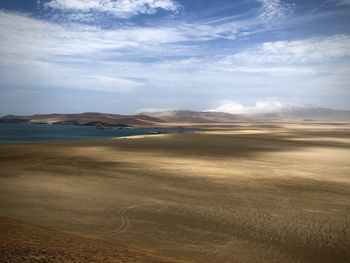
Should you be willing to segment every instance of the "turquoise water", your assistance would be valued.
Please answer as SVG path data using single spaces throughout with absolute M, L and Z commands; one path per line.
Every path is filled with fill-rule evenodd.
M 102 139 L 127 136 L 151 134 L 162 132 L 183 132 L 191 129 L 177 128 L 143 128 L 121 129 L 97 129 L 93 126 L 56 125 L 34 124 L 0 124 L 0 143 L 36 142 L 57 141 L 89 140 Z

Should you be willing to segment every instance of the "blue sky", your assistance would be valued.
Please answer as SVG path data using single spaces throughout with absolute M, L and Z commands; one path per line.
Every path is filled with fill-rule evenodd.
M 118 113 L 134 113 L 142 111 L 165 109 L 216 110 L 237 113 L 272 111 L 287 107 L 308 106 L 350 109 L 350 0 L 314 0 L 310 1 L 292 0 L 178 0 L 1 0 L 0 8 L 0 114 L 64 113 L 91 111 Z

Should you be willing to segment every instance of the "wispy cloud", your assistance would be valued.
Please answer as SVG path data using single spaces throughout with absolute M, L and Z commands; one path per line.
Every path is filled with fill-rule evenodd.
M 0 45 L 2 85 L 36 86 L 44 84 L 47 86 L 122 92 L 143 89 L 150 87 L 160 89 L 175 89 L 190 92 L 199 87 L 207 90 L 219 88 L 226 91 L 238 86 L 254 87 L 263 85 L 267 88 L 276 89 L 289 78 L 291 83 L 304 82 L 300 87 L 307 85 L 312 80 L 316 83 L 323 81 L 322 85 L 326 85 L 325 77 L 329 79 L 338 76 L 338 80 L 346 83 L 350 68 L 346 58 L 350 56 L 350 35 L 339 35 L 288 41 L 277 41 L 251 45 L 232 53 L 212 55 L 205 53 L 206 49 L 199 44 L 203 41 L 215 40 L 224 38 L 231 41 L 237 37 L 235 24 L 226 23 L 220 28 L 198 23 L 185 23 L 174 25 L 146 27 L 142 26 L 131 26 L 109 29 L 102 29 L 97 27 L 78 24 L 59 24 L 32 18 L 26 15 L 0 11 Z M 17 76 L 21 73 L 21 81 Z
M 294 12 L 295 6 L 293 3 L 287 3 L 282 0 L 258 0 L 261 4 L 260 13 L 259 18 L 267 22 L 270 22 L 274 20 L 284 18 L 288 16 Z
M 145 86 L 145 83 L 140 80 L 134 80 L 130 78 L 115 77 L 102 75 L 95 75 L 91 76 L 82 76 L 70 79 L 72 87 L 78 88 L 102 91 L 113 92 L 130 92 Z M 70 81 L 67 79 L 64 81 Z
M 92 53 L 99 53 L 103 56 L 103 52 L 110 51 L 115 56 L 121 51 L 124 55 L 126 50 L 132 51 L 135 54 L 141 51 L 150 53 L 147 55 L 160 56 L 163 51 L 169 56 L 173 52 L 176 54 L 183 52 L 191 46 L 185 47 L 185 43 L 189 42 L 193 43 L 215 39 L 235 39 L 238 29 L 234 24 L 225 24 L 220 27 L 205 24 L 195 23 L 179 23 L 175 25 L 149 26 L 126 26 L 109 29 L 103 29 L 99 27 L 79 24 L 60 24 L 32 18 L 26 15 L 0 11 L 0 33 L 2 37 L 0 41 L 0 53 L 4 55 L 16 55 L 41 57 L 45 56 L 80 55 L 88 55 Z M 177 44 L 171 48 L 169 48 L 169 45 Z
M 350 5 L 350 0 L 334 0 L 332 1 L 339 5 Z
M 97 0 L 52 0 L 45 3 L 44 6 L 65 12 L 80 13 L 85 15 L 90 13 L 97 12 L 105 13 L 119 18 L 128 18 L 136 15 L 143 14 L 148 14 L 148 15 L 156 13 L 160 9 L 168 11 L 174 13 L 178 13 L 181 7 L 180 4 L 172 0 L 103 0 L 105 1 Z
M 346 57 L 350 56 L 350 35 L 335 35 L 336 36 L 310 38 L 301 40 L 285 41 L 266 42 L 253 49 L 239 52 L 229 58 L 233 61 L 247 63 L 286 63 L 290 64 L 293 63 L 314 62 L 327 61 Z
M 279 101 L 294 95 L 299 98 L 313 97 L 321 93 L 325 102 L 331 92 L 342 98 L 349 94 L 350 72 L 350 36 L 347 31 L 340 33 L 289 34 L 289 30 L 297 30 L 305 25 L 313 25 L 324 20 L 330 20 L 341 12 L 343 17 L 346 11 L 336 7 L 329 12 L 314 15 L 298 14 L 291 0 L 259 0 L 236 2 L 233 8 L 229 0 L 224 7 L 216 7 L 197 16 L 194 11 L 183 12 L 180 16 L 162 16 L 178 12 L 181 8 L 176 1 L 133 1 L 54 0 L 41 2 L 47 6 L 36 14 L 26 14 L 0 10 L 0 89 L 41 87 L 42 90 L 72 90 L 76 92 L 118 92 L 118 96 L 133 96 L 146 103 L 135 106 L 135 108 L 186 108 L 206 106 L 225 98 L 239 101 L 241 97 L 263 102 L 265 98 L 274 98 Z M 106 15 L 109 20 L 105 23 L 84 23 Z M 240 109 L 233 103 L 225 104 L 225 108 Z M 140 14 L 153 14 L 158 11 L 160 16 L 136 16 Z M 57 14 L 68 19 L 50 19 Z M 180 104 L 187 99 L 193 97 L 193 101 Z M 241 13 L 230 14 L 236 10 L 245 10 Z M 130 18 L 126 22 L 117 18 Z M 228 11 L 224 10 L 227 6 L 232 8 Z M 294 14 L 282 21 L 289 14 Z M 243 106 L 242 111 L 248 110 Z
M 345 77 L 349 74 L 350 62 L 349 64 L 350 52 L 350 35 L 334 35 L 327 37 L 319 37 L 300 40 L 267 42 L 247 47 L 232 54 L 194 58 L 188 58 L 177 62 L 176 65 L 168 64 L 167 67 L 176 67 L 180 69 L 192 70 L 195 69 L 202 72 L 222 72 L 242 74 L 246 74 L 254 76 L 282 76 L 286 77 L 293 76 L 308 77 L 326 75 L 331 76 L 340 75 Z

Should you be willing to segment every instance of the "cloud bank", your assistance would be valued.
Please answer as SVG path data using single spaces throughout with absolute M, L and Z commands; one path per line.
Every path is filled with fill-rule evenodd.
M 229 101 L 223 101 L 221 105 L 213 109 L 205 110 L 208 112 L 222 112 L 234 114 L 254 114 L 275 113 L 282 112 L 302 107 L 302 106 L 294 104 L 276 101 L 262 101 L 258 102 L 253 106 L 245 106 L 241 104 L 235 102 Z

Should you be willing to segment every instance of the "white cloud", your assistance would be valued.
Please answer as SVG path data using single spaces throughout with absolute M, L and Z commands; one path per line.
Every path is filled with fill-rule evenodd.
M 0 85 L 26 87 L 44 86 L 51 87 L 65 87 L 81 89 L 91 89 L 107 91 L 121 91 L 144 87 L 144 83 L 150 82 L 154 86 L 159 85 L 163 82 L 164 86 L 178 83 L 181 78 L 177 69 L 171 67 L 167 68 L 163 62 L 147 63 L 147 68 L 151 70 L 146 72 L 144 62 L 137 62 L 144 57 L 159 60 L 163 55 L 176 57 L 180 54 L 184 56 L 192 56 L 198 47 L 183 44 L 187 41 L 205 41 L 209 39 L 229 37 L 232 30 L 231 26 L 219 28 L 200 24 L 183 24 L 171 26 L 153 27 L 128 26 L 111 29 L 102 29 L 97 27 L 73 23 L 61 24 L 36 19 L 24 14 L 0 11 L 0 54 L 1 58 L 0 65 Z M 93 78 L 90 76 L 106 76 L 101 78 Z M 174 61 L 169 60 L 169 65 L 174 65 Z M 140 81 L 134 81 L 136 76 Z
M 142 81 L 138 81 L 126 78 L 106 76 L 100 75 L 94 76 L 85 76 L 72 79 L 73 84 L 75 83 L 77 88 L 89 89 L 94 90 L 113 92 L 129 92 L 144 86 L 144 84 Z
M 292 41 L 266 42 L 258 45 L 248 46 L 243 50 L 233 54 L 227 54 L 228 49 L 222 50 L 215 46 L 215 57 L 207 53 L 210 43 L 203 44 L 201 41 L 224 38 L 230 40 L 235 39 L 240 30 L 239 23 L 228 22 L 219 25 L 206 21 L 190 23 L 181 22 L 177 24 L 171 23 L 153 26 L 124 26 L 108 29 L 74 23 L 62 24 L 44 21 L 22 14 L 0 11 L 0 87 L 13 87 L 25 89 L 32 87 L 59 88 L 69 88 L 116 92 L 129 92 L 133 96 L 150 96 L 157 93 L 160 102 L 170 97 L 183 98 L 195 95 L 207 99 L 234 98 L 242 96 L 255 96 L 254 100 L 265 99 L 264 94 L 279 94 L 276 99 L 282 99 L 292 93 L 301 96 L 313 96 L 314 91 L 326 93 L 338 89 L 339 93 L 348 88 L 349 78 L 349 35 L 340 35 Z M 139 108 L 168 107 L 184 108 L 188 104 L 156 102 Z
M 137 58 L 155 58 L 159 62 L 148 63 L 147 68 L 153 67 L 154 71 L 171 72 L 176 72 L 176 77 L 182 78 L 180 74 L 219 74 L 251 74 L 255 79 L 259 75 L 296 76 L 315 75 L 320 73 L 329 75 L 340 74 L 344 75 L 349 73 L 349 64 L 346 58 L 350 56 L 350 35 L 339 35 L 290 41 L 267 42 L 254 46 L 249 47 L 232 55 L 206 56 L 202 53 L 197 57 L 198 44 L 186 46 L 186 42 L 197 42 L 220 38 L 235 39 L 235 25 L 230 23 L 219 27 L 200 24 L 185 24 L 157 27 L 124 27 L 112 29 L 101 29 L 97 27 L 78 24 L 61 25 L 32 18 L 24 15 L 0 11 L 0 54 L 2 59 L 0 65 L 25 67 L 29 69 L 35 67 L 47 68 L 54 67 L 60 71 L 70 67 L 78 67 L 85 70 L 98 64 L 108 65 L 112 68 L 117 67 L 116 72 L 98 73 L 102 75 L 125 78 L 124 67 L 130 73 L 137 68 L 142 72 L 142 63 L 137 63 Z M 136 63 L 124 63 L 131 59 L 136 59 Z M 168 58 L 160 62 L 159 59 L 164 55 Z M 180 54 L 186 59 L 175 58 Z M 169 60 L 169 56 L 174 56 L 173 60 Z M 228 83 L 230 78 L 220 76 L 226 79 Z M 106 70 L 104 66 L 100 66 L 102 70 Z M 118 75 L 122 70 L 124 75 Z
M 334 36 L 313 38 L 300 40 L 286 41 L 267 42 L 257 45 L 253 45 L 242 50 L 234 54 L 213 56 L 191 57 L 177 61 L 176 64 L 164 62 L 161 67 L 181 70 L 186 72 L 195 71 L 202 72 L 203 74 L 224 72 L 233 74 L 250 75 L 255 78 L 263 76 L 270 77 L 274 76 L 279 77 L 304 77 L 302 78 L 336 75 L 345 77 L 350 74 L 350 66 L 349 62 L 350 52 L 350 35 L 332 35 Z
M 268 113 L 274 113 L 286 111 L 293 109 L 297 107 L 301 107 L 302 106 L 298 105 L 287 103 L 276 101 L 263 101 L 255 102 L 257 103 L 253 106 L 245 106 L 241 104 L 235 102 L 229 101 L 223 101 L 221 105 L 216 108 L 207 110 L 209 112 L 222 112 L 234 114 L 245 114 Z
M 335 2 L 339 5 L 350 5 L 350 0 L 333 0 L 333 2 Z
M 288 3 L 283 2 L 285 1 L 279 0 L 257 0 L 261 3 L 260 16 L 259 14 L 260 19 L 261 19 L 267 22 L 270 22 L 276 19 L 281 19 L 293 13 L 295 7 L 294 4 Z
M 350 74 L 350 66 L 349 62 L 350 52 L 350 35 L 333 35 L 335 36 L 312 38 L 300 40 L 268 42 L 248 47 L 234 54 L 209 57 L 189 58 L 179 61 L 175 65 L 165 64 L 164 67 L 177 67 L 179 70 L 190 71 L 195 69 L 205 74 L 216 72 L 225 72 L 234 74 L 249 75 L 253 78 L 265 76 L 266 78 L 277 77 L 287 77 L 314 78 L 327 75 L 330 76 L 340 76 L 345 77 Z
M 191 47 L 187 47 L 183 44 L 187 42 L 205 41 L 219 38 L 234 39 L 237 29 L 231 24 L 223 25 L 219 27 L 203 24 L 196 24 L 180 23 L 176 25 L 168 26 L 155 26 L 151 27 L 131 26 L 127 26 L 111 29 L 102 29 L 97 27 L 79 24 L 59 24 L 32 18 L 28 16 L 21 14 L 6 12 L 0 10 L 0 34 L 2 37 L 0 41 L 0 53 L 5 57 L 8 55 L 13 55 L 25 57 L 38 57 L 43 58 L 66 55 L 66 56 L 81 55 L 87 56 L 93 53 L 103 53 L 111 50 L 114 55 L 125 54 L 126 49 L 134 54 L 139 52 L 145 54 L 155 56 L 159 56 L 164 52 L 168 56 L 172 54 L 182 54 Z
M 313 75 L 319 73 L 317 69 L 312 67 L 300 66 L 287 66 L 281 65 L 277 67 L 272 66 L 260 66 L 256 65 L 258 66 L 247 66 L 243 67 L 239 66 L 235 66 L 224 68 L 222 68 L 223 71 L 232 72 L 236 72 L 256 74 L 275 75 L 281 75 L 279 76 L 290 75 Z
M 140 14 L 152 14 L 156 13 L 158 9 L 162 9 L 174 13 L 178 13 L 180 9 L 180 4 L 172 0 L 52 0 L 44 4 L 47 7 L 63 11 L 76 12 L 100 12 L 105 13 L 121 18 L 128 18 Z
M 335 36 L 313 38 L 301 40 L 288 41 L 266 42 L 253 49 L 239 52 L 227 58 L 227 63 L 265 63 L 263 64 L 272 63 L 285 63 L 289 64 L 294 63 L 300 63 L 313 62 L 328 61 L 336 59 L 339 59 L 350 56 L 350 35 L 333 35 Z

